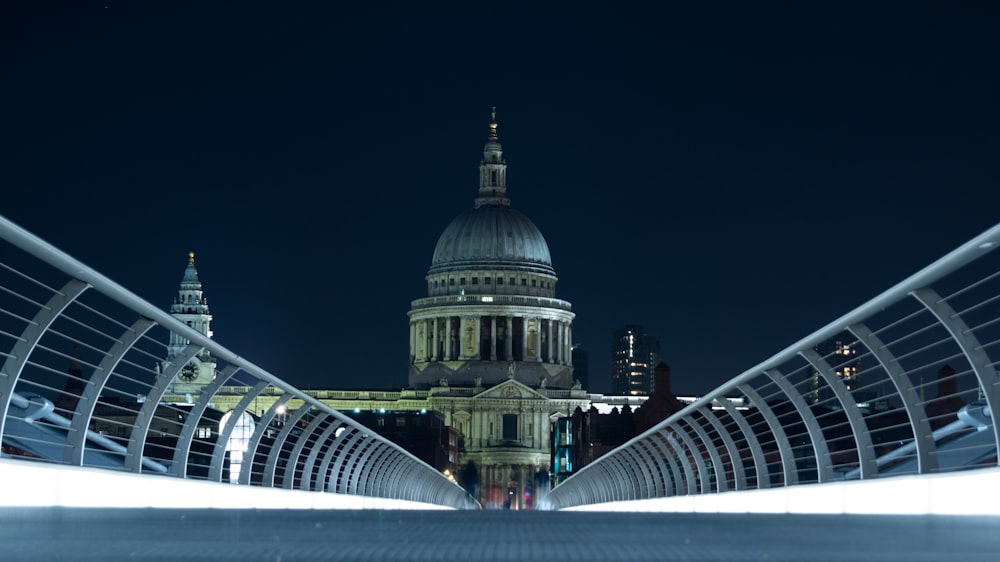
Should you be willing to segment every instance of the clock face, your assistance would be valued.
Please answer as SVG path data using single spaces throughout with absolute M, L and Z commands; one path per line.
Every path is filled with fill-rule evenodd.
M 197 379 L 197 373 L 195 367 L 192 365 L 186 365 L 181 371 L 178 376 L 179 379 L 185 382 L 191 382 Z

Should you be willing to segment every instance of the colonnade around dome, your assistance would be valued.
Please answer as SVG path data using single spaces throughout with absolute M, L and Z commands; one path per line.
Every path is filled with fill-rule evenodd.
M 497 361 L 531 361 L 571 365 L 571 322 L 564 318 L 486 314 L 482 315 L 449 315 L 412 320 L 410 324 L 411 362 L 484 360 Z

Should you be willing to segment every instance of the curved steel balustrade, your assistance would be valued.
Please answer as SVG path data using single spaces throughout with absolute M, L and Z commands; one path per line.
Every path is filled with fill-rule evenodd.
M 463 489 L 414 456 L 236 354 L 2 217 L 0 221 L 0 302 L 0 426 L 4 457 L 174 477 L 412 501 L 458 508 L 478 508 L 478 504 Z M 160 400 L 188 358 L 210 352 L 219 366 L 215 380 L 193 401 L 169 403 Z M 224 385 L 244 385 L 250 390 L 229 416 L 212 408 L 212 400 Z M 171 331 L 190 341 L 181 360 L 161 368 Z M 282 396 L 265 411 L 254 408 L 257 396 L 276 393 Z
M 997 359 L 1000 355 L 1000 254 L 991 252 L 1000 244 L 999 224 L 884 293 L 727 382 L 648 431 L 588 465 L 556 487 L 542 502 L 542 509 L 559 509 L 581 505 L 915 474 L 920 475 L 997 466 L 1000 429 L 993 414 L 1000 406 Z

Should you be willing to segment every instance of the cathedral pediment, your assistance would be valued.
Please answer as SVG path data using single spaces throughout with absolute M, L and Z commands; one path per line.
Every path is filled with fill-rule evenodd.
M 510 379 L 488 389 L 473 397 L 474 400 L 487 399 L 527 399 L 538 400 L 536 399 L 548 400 L 548 397 L 537 392 L 533 389 L 513 379 Z

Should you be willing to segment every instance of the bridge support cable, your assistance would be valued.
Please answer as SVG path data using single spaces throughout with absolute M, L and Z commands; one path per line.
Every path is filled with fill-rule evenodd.
M 360 495 L 364 495 L 368 484 L 368 478 L 379 461 L 387 451 L 388 448 L 382 444 L 377 442 L 373 442 L 366 455 L 359 458 L 359 465 L 356 471 L 356 476 L 354 480 L 354 488 L 351 493 Z
M 652 473 L 645 456 L 640 448 L 630 448 L 625 458 L 626 462 L 635 476 L 636 480 L 635 493 L 638 497 L 653 493 L 656 485 Z
M 300 485 L 300 489 L 307 491 L 322 491 L 322 475 L 318 473 L 317 461 L 321 452 L 325 450 L 329 451 L 332 442 L 335 438 L 335 432 L 339 429 L 347 430 L 342 421 L 334 419 L 323 431 L 318 437 L 314 446 L 310 448 L 307 456 L 303 464 L 303 475 Z
M 781 459 L 783 482 L 785 486 L 798 484 L 798 470 L 794 454 L 784 428 L 771 408 L 755 389 L 748 384 L 741 384 L 736 388 L 747 397 L 760 413 L 772 434 Z M 770 475 L 769 469 L 766 474 Z
M 804 350 L 799 353 L 823 379 L 835 396 L 840 407 L 847 417 L 855 443 L 862 479 L 877 476 L 877 469 L 875 461 L 874 448 L 871 435 L 858 406 L 843 382 L 833 371 L 830 365 L 814 350 Z M 825 443 L 821 429 L 819 435 Z
M 733 419 L 747 444 L 754 465 L 755 477 L 755 488 L 760 489 L 765 489 L 770 487 L 770 481 L 768 467 L 763 451 L 756 434 L 746 420 L 742 412 L 738 410 L 729 400 L 722 400 L 723 407 L 727 414 Z M 737 458 L 742 465 L 742 453 Z
M 71 420 L 71 427 L 67 434 L 64 461 L 75 466 L 83 466 L 88 426 L 94 415 L 95 409 L 110 377 L 123 359 L 125 355 L 156 323 L 146 318 L 139 318 L 120 336 L 108 350 L 82 391 Z
M 364 440 L 366 436 L 363 430 L 357 429 L 345 433 L 342 440 L 336 448 L 334 453 L 326 455 L 331 463 L 327 491 L 335 493 L 342 493 L 346 488 L 342 483 L 345 471 L 345 464 L 349 462 L 352 458 L 355 450 Z
M 700 492 L 695 493 L 708 493 L 711 489 L 711 479 L 703 455 L 686 429 L 682 424 L 686 421 L 686 417 L 677 421 L 674 427 L 676 430 L 673 437 L 679 437 L 683 444 L 681 447 L 683 454 L 693 460 L 697 471 L 697 481 Z
M 389 448 L 384 448 L 381 457 L 372 463 L 369 476 L 364 479 L 365 485 L 364 495 L 369 496 L 377 496 L 379 492 L 378 487 L 392 463 L 397 457 L 395 451 Z
M 935 450 L 936 446 L 926 412 L 917 391 L 895 357 L 878 336 L 862 323 L 848 325 L 847 330 L 857 338 L 860 344 L 864 345 L 885 372 L 899 397 L 914 437 L 914 443 L 918 465 L 918 473 L 923 474 L 935 472 L 938 466 Z
M 832 461 L 826 439 L 814 413 L 806 402 L 804 397 L 784 375 L 776 369 L 769 369 L 764 372 L 791 404 L 802 420 L 808 434 L 816 463 L 818 482 L 823 483 L 831 480 L 833 473 Z M 797 462 L 791 463 L 796 475 L 798 474 Z M 783 433 L 782 439 L 788 439 Z M 786 483 L 788 481 L 786 470 Z
M 625 491 L 628 486 L 625 481 L 631 477 L 630 471 L 626 467 L 622 458 L 617 456 L 610 460 L 610 466 L 603 467 L 608 479 L 605 489 L 606 497 L 611 501 L 622 501 L 625 497 Z
M 253 476 L 253 470 L 259 465 L 256 460 L 263 437 L 269 430 L 279 412 L 285 410 L 287 404 L 293 397 L 289 394 L 280 396 L 265 413 L 256 426 L 252 435 L 248 442 L 245 469 L 240 471 L 239 478 L 239 484 L 246 485 L 250 484 Z M 261 472 L 261 481 L 263 481 L 263 469 Z
M 344 432 L 340 435 L 336 436 L 321 461 L 319 473 L 323 481 L 323 490 L 327 492 L 337 492 L 337 481 L 340 465 L 346 457 L 345 451 L 349 451 L 351 446 L 356 442 L 363 438 L 360 429 L 353 427 Z
M 0 370 L 0 413 L 5 414 L 0 420 L 0 436 L 4 433 L 6 416 L 12 396 L 30 356 L 38 345 L 43 336 L 58 316 L 86 290 L 91 287 L 86 283 L 72 278 L 44 304 L 37 312 L 12 348 Z
M 676 429 L 672 427 L 670 431 L 664 431 L 659 435 L 665 447 L 671 450 L 674 457 L 679 463 L 681 467 L 681 472 L 684 476 L 685 491 L 683 495 L 693 495 L 698 493 L 698 479 L 687 454 L 684 448 L 677 440 L 675 434 Z
M 724 492 L 728 490 L 728 485 L 725 466 L 714 443 L 707 433 L 694 416 L 685 419 L 688 425 L 696 434 L 703 447 L 707 452 L 712 463 L 712 472 L 714 472 L 715 489 L 713 491 L 710 483 L 708 491 Z M 706 482 L 710 482 L 711 475 L 707 475 Z
M 299 475 L 299 480 L 303 482 L 306 478 L 305 473 L 305 458 L 300 463 L 300 458 L 305 447 L 310 444 L 310 440 L 324 422 L 330 424 L 332 421 L 329 416 L 321 412 L 315 412 L 312 419 L 301 432 L 299 437 L 290 451 L 287 461 L 285 475 L 282 482 L 281 487 L 285 489 L 292 489 L 294 486 L 296 472 L 301 463 L 302 471 Z M 310 449 L 317 448 L 316 442 L 312 442 Z
M 271 385 L 266 381 L 258 381 L 241 399 L 231 413 L 230 417 L 219 431 L 219 435 L 213 448 L 212 457 L 208 475 L 208 479 L 215 482 L 221 482 L 223 478 L 224 461 L 227 445 L 241 418 L 247 411 L 253 401 Z M 249 472 L 253 459 L 252 453 L 242 465 L 238 480 L 242 480 L 243 472 Z M 256 427 L 262 432 L 266 429 L 261 423 Z M 250 443 L 254 443 L 255 434 L 251 434 Z M 249 450 L 255 450 L 255 443 Z
M 145 400 L 137 413 L 129 439 L 128 448 L 125 460 L 125 468 L 132 472 L 141 472 L 141 463 L 151 426 L 157 413 L 157 407 L 168 385 L 186 364 L 205 348 L 196 344 L 189 344 L 179 356 L 158 375 Z
M 228 382 L 239 369 L 236 365 L 229 365 L 220 371 L 214 380 L 206 386 L 198 401 L 192 408 L 179 433 L 169 473 L 170 475 L 183 478 L 187 476 L 187 471 L 192 441 L 199 423 L 207 410 L 212 399 L 221 387 Z M 208 463 L 210 465 L 216 460 L 213 456 Z
M 733 486 L 736 491 L 747 490 L 746 474 L 738 447 L 730 434 L 723 426 L 713 411 L 705 407 L 701 407 L 697 411 L 710 425 L 715 432 L 722 440 L 727 453 L 729 464 L 733 473 Z M 720 487 L 719 491 L 728 491 Z M 711 438 L 707 440 L 711 443 Z
M 646 442 L 637 443 L 636 450 L 643 460 L 644 464 L 647 468 L 649 476 L 652 486 L 651 493 L 654 498 L 668 493 L 668 484 L 661 458 L 653 453 Z
M 275 437 L 267 456 L 263 468 L 262 482 L 264 487 L 276 487 L 276 472 L 279 459 L 294 429 L 301 435 L 302 431 L 298 424 L 307 414 L 318 415 L 311 408 L 304 406 L 288 413 L 280 430 Z M 284 478 L 288 478 L 288 470 L 292 467 L 290 458 L 285 458 L 285 465 Z
M 959 347 L 972 368 L 984 398 L 991 411 L 995 446 L 1000 446 L 1000 425 L 996 420 L 1000 412 L 1000 383 L 994 365 L 975 335 L 962 318 L 946 300 L 942 298 L 932 288 L 924 287 L 913 291 L 911 295 L 932 313 L 937 320 L 942 324 Z M 1000 462 L 1000 457 L 995 462 Z
M 650 474 L 646 465 L 645 460 L 636 449 L 629 449 L 622 452 L 627 454 L 624 460 L 631 473 L 634 484 L 632 488 L 634 497 L 644 497 L 652 493 L 653 485 Z
M 657 464 L 664 479 L 664 495 L 674 495 L 676 486 L 674 474 L 671 468 L 670 457 L 670 453 L 666 450 L 660 447 L 656 440 L 652 439 L 647 439 L 642 442 L 642 448 L 646 449 Z
M 686 485 L 680 472 L 680 463 L 672 450 L 666 446 L 666 442 L 659 433 L 653 433 L 645 441 L 653 451 L 657 458 L 662 459 L 661 464 L 668 473 L 669 478 L 668 485 L 668 493 L 671 495 L 680 495 L 682 490 Z

